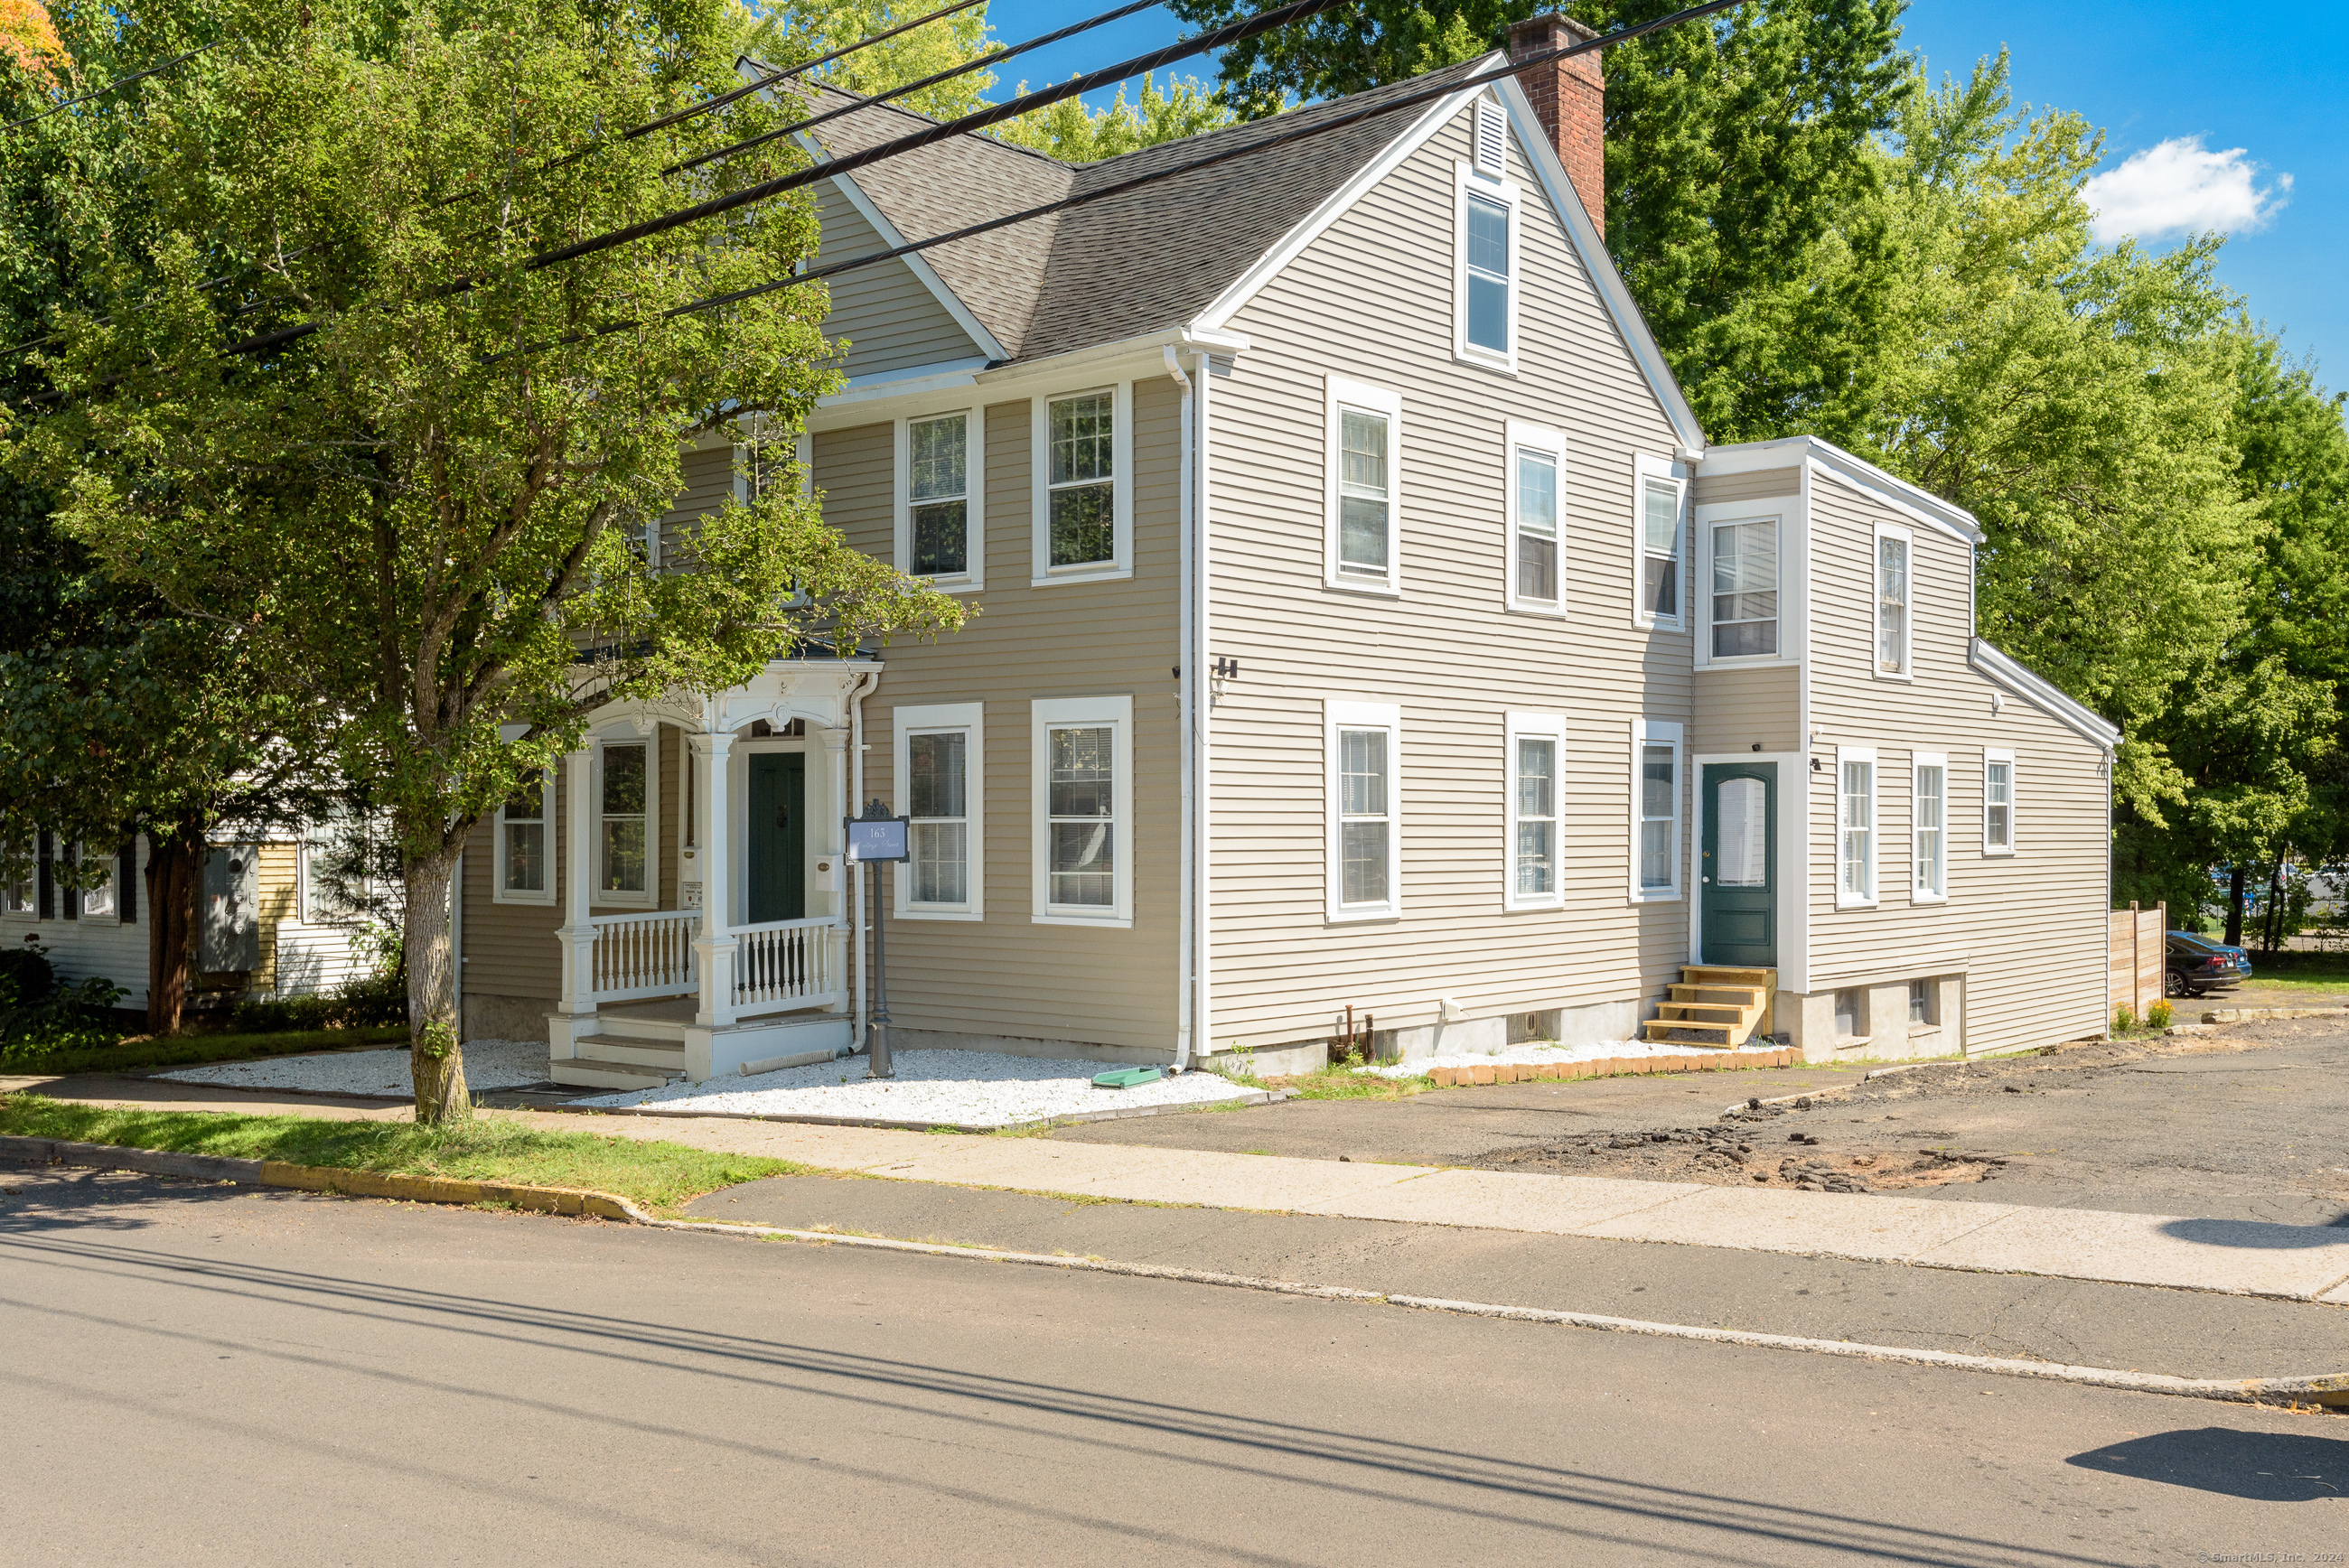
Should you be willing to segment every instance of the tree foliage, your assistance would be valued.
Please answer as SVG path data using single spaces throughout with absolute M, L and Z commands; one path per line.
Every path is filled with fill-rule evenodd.
M 809 200 L 773 199 L 551 266 L 532 257 L 799 166 L 787 139 L 676 181 L 663 170 L 683 156 L 771 129 L 799 107 L 758 94 L 637 136 L 618 136 L 731 89 L 746 18 L 726 0 L 407 5 L 250 0 L 216 17 L 231 44 L 159 80 L 129 133 L 124 205 L 151 215 L 109 278 L 103 307 L 59 313 L 60 345 L 36 356 L 62 396 L 26 423 L 16 462 L 61 497 L 57 523 L 109 567 L 212 627 L 309 711 L 345 776 L 366 780 L 394 822 L 407 882 L 404 923 L 419 1117 L 463 1114 L 447 920 L 450 870 L 473 822 L 578 744 L 586 714 L 607 701 L 733 686 L 796 646 L 958 624 L 957 604 L 847 547 L 787 463 L 768 465 L 750 501 L 725 505 L 657 569 L 645 533 L 682 490 L 681 449 L 739 430 L 783 451 L 808 407 L 836 381 L 820 286 L 782 285 L 706 310 L 698 302 L 787 280 L 817 240 Z

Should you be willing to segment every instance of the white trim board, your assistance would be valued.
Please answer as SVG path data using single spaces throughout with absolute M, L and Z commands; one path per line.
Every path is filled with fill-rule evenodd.
M 897 258 L 917 278 L 991 362 L 1011 357 L 1002 345 L 935 272 L 922 253 L 915 252 Z M 890 249 L 910 242 L 847 174 L 832 175 L 830 182 L 872 227 Z M 795 138 L 812 160 L 820 162 L 829 154 L 803 133 Z
M 1968 662 L 1971 666 L 2030 702 L 2087 739 L 2108 750 L 2121 741 L 2124 732 L 1978 635 L 1970 640 Z

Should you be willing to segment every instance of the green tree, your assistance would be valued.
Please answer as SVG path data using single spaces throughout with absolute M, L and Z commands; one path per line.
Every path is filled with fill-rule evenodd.
M 821 67 L 814 73 L 825 85 L 868 98 L 969 62 L 992 48 L 984 5 L 913 28 Z M 786 59 L 808 59 L 854 44 L 939 8 L 927 0 L 905 5 L 894 0 L 824 0 L 821 3 L 771 11 L 766 21 L 785 39 L 776 49 Z M 988 102 L 986 94 L 996 79 L 991 72 L 979 69 L 892 100 L 895 105 L 942 120 L 976 111 Z
M 125 142 L 154 237 L 116 268 L 103 310 L 61 313 L 62 346 L 39 357 L 63 397 L 28 422 L 16 463 L 63 498 L 57 523 L 114 572 L 222 631 L 317 721 L 339 769 L 381 802 L 398 841 L 418 1118 L 433 1122 L 470 1111 L 456 1031 L 448 909 L 451 870 L 472 823 L 577 744 L 586 714 L 609 700 L 731 686 L 800 644 L 955 626 L 956 603 L 849 549 L 788 467 L 698 527 L 681 562 L 649 568 L 640 540 L 681 490 L 680 443 L 740 429 L 784 449 L 813 398 L 836 383 L 820 287 L 778 287 L 712 310 L 679 307 L 788 278 L 816 244 L 812 202 L 772 199 L 552 266 L 531 257 L 799 164 L 787 139 L 710 168 L 689 188 L 662 172 L 682 155 L 771 129 L 796 107 L 755 96 L 635 138 L 615 136 L 732 88 L 744 18 L 727 0 L 374 6 L 362 0 L 249 0 L 217 19 L 233 43 L 156 80 Z
M 1153 76 L 1145 75 L 1137 96 L 1131 103 L 1122 84 L 1112 103 L 1099 109 L 1089 108 L 1080 98 L 1068 98 L 996 127 L 995 135 L 1069 162 L 1102 160 L 1167 141 L 1182 139 L 1234 123 L 1236 117 L 1216 96 L 1193 77 L 1170 76 L 1163 91 Z M 1018 91 L 1029 90 L 1023 80 Z

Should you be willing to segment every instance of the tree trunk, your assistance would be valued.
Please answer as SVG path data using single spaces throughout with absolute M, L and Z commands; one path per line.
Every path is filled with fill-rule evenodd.
M 2239 861 L 2230 866 L 2228 909 L 2225 930 L 2225 944 L 2230 946 L 2240 946 L 2241 943 L 2246 878 L 2244 866 Z
M 154 1036 L 172 1035 L 181 1028 L 194 944 L 195 897 L 205 843 L 200 823 L 191 818 L 176 825 L 167 835 L 150 834 L 150 857 L 144 874 L 149 931 L 147 1029 Z
M 472 1109 L 464 1072 L 454 982 L 455 965 L 450 920 L 452 875 L 457 857 L 454 851 L 408 862 L 404 874 L 403 956 L 406 971 L 411 1037 L 411 1068 L 415 1089 L 414 1116 L 419 1125 L 430 1125 L 470 1119 Z
M 2270 883 L 2266 918 L 2263 923 L 2263 940 L 2265 950 L 2271 954 L 2279 949 L 2284 934 L 2282 909 L 2283 892 L 2283 872 L 2289 851 L 2287 848 L 2273 862 Z

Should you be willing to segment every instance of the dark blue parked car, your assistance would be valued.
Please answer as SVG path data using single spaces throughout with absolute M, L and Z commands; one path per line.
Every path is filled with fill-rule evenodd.
M 2251 975 L 2251 966 L 2244 951 L 2192 933 L 2172 931 L 2166 933 L 2166 967 L 2165 995 L 2175 997 L 2198 997 L 2214 991 L 2231 990 Z

